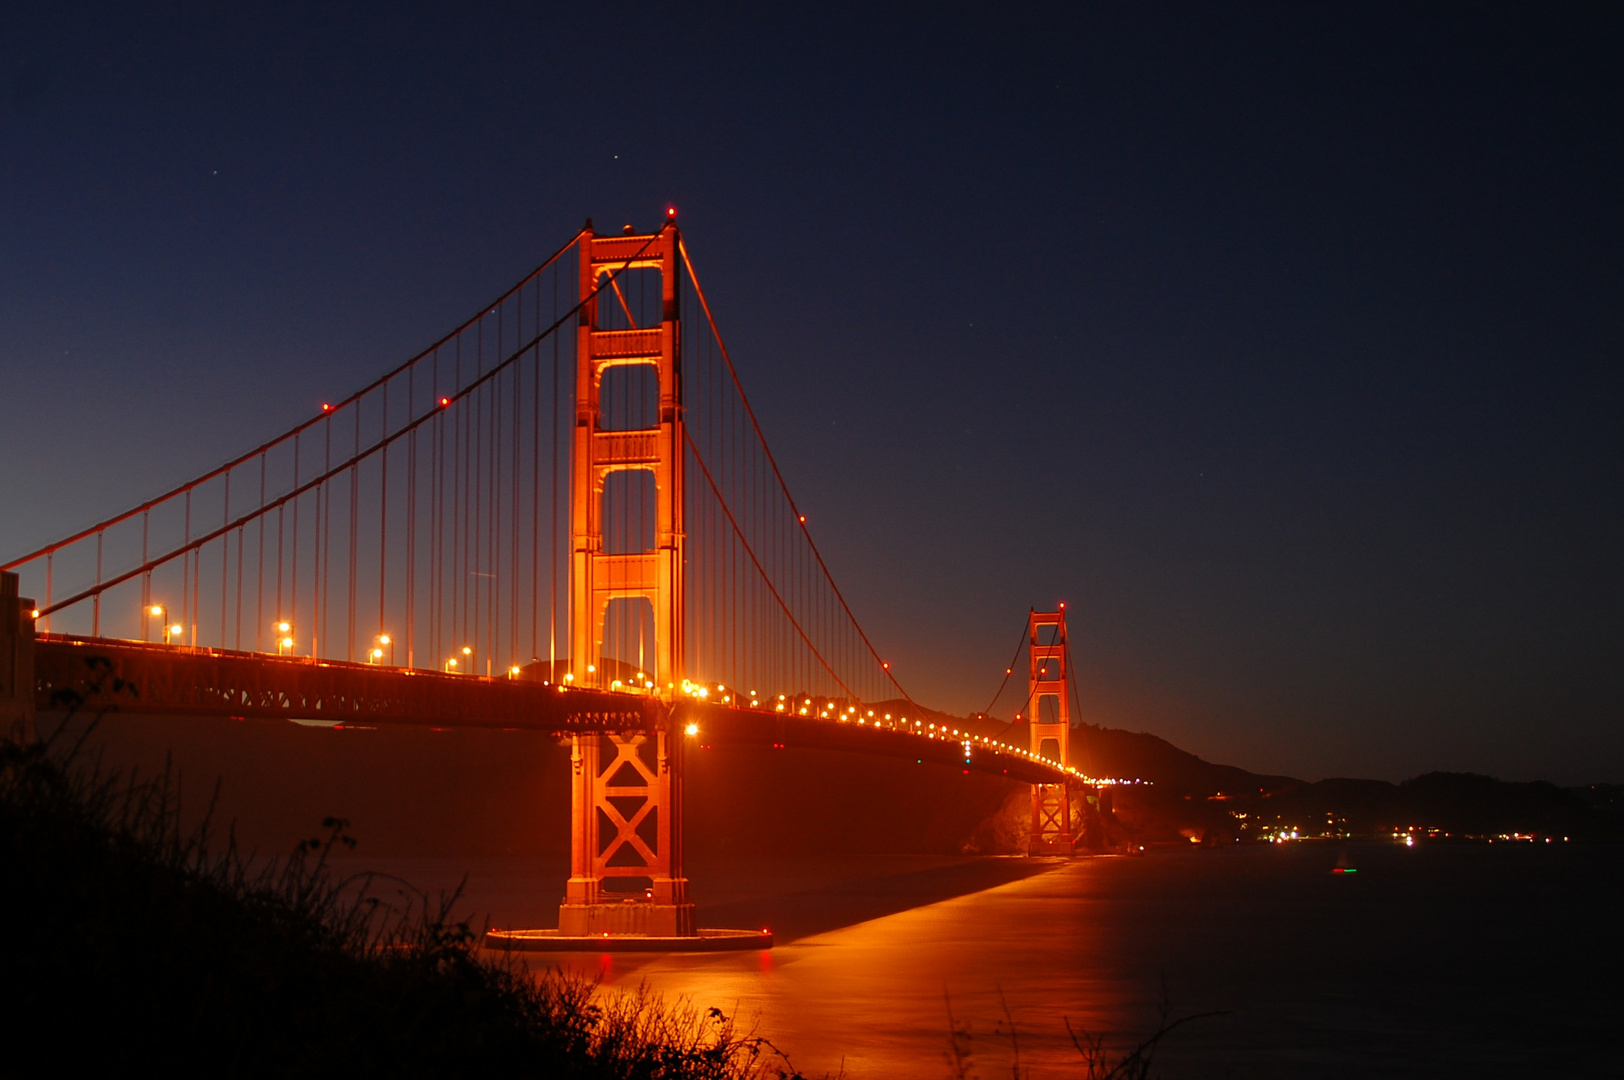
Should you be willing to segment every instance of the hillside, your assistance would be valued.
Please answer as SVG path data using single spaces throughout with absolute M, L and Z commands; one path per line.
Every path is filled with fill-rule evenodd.
M 1355 778 L 1334 778 L 1313 782 L 1209 762 L 1151 734 L 1083 724 L 1075 728 L 1070 764 L 1093 776 L 1143 782 L 1114 787 L 1109 803 L 1126 839 L 1143 842 L 1183 839 L 1216 842 L 1297 833 L 1299 837 L 1382 837 L 1408 834 L 1418 839 L 1483 840 L 1512 838 L 1624 840 L 1624 785 L 1601 784 L 1568 790 L 1546 782 L 1511 782 L 1474 774 L 1434 772 L 1399 783 Z M 929 720 L 1024 745 L 1028 736 L 1025 722 L 1009 723 L 986 717 L 966 718 L 924 709 Z

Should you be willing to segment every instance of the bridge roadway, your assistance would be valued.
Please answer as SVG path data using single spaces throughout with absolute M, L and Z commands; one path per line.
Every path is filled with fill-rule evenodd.
M 687 700 L 672 706 L 647 695 L 561 687 L 525 678 L 495 678 L 255 653 L 45 634 L 35 640 L 36 708 L 42 712 L 75 708 L 89 712 L 320 721 L 359 726 L 415 726 L 533 730 L 558 735 L 656 730 L 661 723 L 696 724 L 698 746 L 827 749 L 932 762 L 1030 783 L 1061 783 L 1068 775 L 1060 768 L 1017 751 L 973 741 L 967 762 L 963 739 L 882 726 Z

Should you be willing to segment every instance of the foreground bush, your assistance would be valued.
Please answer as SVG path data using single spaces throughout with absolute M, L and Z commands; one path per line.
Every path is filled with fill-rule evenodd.
M 605 998 L 591 982 L 552 973 L 540 976 L 478 956 L 468 925 L 448 919 L 449 901 L 389 905 L 369 895 L 370 879 L 335 881 L 325 860 L 335 844 L 349 843 L 342 821 L 326 821 L 327 836 L 303 843 L 290 859 L 256 869 L 228 840 L 212 846 L 206 825 L 188 834 L 180 828 L 175 786 L 167 775 L 143 782 L 102 774 L 42 745 L 0 740 L 0 918 L 7 934 L 0 986 L 0 1022 L 9 1062 L 47 1062 L 50 1074 L 89 1067 L 118 1072 L 160 1069 L 225 1076 L 356 1075 L 441 1076 L 506 1074 L 593 1078 L 733 1078 L 791 1075 L 764 1040 L 739 1033 L 720 1011 L 668 1006 L 646 992 Z

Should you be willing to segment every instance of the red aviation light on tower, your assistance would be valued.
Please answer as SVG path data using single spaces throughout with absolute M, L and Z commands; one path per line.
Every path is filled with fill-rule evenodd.
M 450 399 L 447 397 L 442 397 L 438 400 L 441 407 L 448 407 L 450 403 Z
M 668 220 L 674 221 L 677 215 L 676 207 L 672 206 L 668 206 L 667 215 Z
M 321 407 L 323 413 L 326 413 L 332 411 L 333 406 L 329 403 L 324 402 Z

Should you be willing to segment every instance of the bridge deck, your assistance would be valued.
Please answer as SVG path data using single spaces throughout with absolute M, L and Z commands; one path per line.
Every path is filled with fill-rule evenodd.
M 1056 783 L 1069 775 L 1051 764 L 972 739 L 967 760 L 965 740 L 891 727 L 688 701 L 672 707 L 655 697 L 563 687 L 527 679 L 494 678 L 255 653 L 42 634 L 35 645 L 36 701 L 40 711 L 117 711 L 124 714 L 181 715 L 252 719 L 311 720 L 357 726 L 404 725 L 538 730 L 559 735 L 646 730 L 671 722 L 697 725 L 696 743 L 702 747 L 808 748 L 866 753 L 1006 775 L 1021 782 Z

